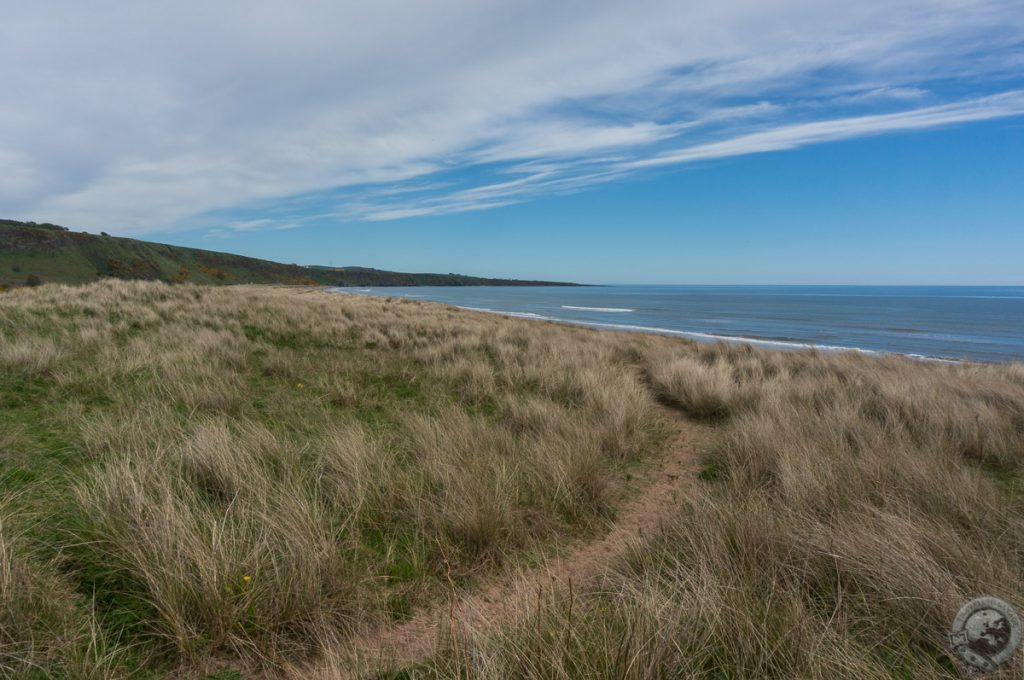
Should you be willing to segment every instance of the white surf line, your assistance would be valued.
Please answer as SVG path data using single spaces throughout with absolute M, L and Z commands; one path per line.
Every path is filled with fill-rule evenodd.
M 751 338 L 744 336 L 730 336 L 628 324 L 618 324 L 568 319 L 546 316 L 530 312 L 501 311 L 489 308 L 472 307 L 431 300 L 430 301 L 468 311 L 474 311 L 510 317 L 553 322 L 562 324 L 682 337 L 704 342 L 726 342 L 732 344 L 743 344 L 787 350 L 813 349 L 828 352 L 850 351 L 873 356 L 902 356 L 918 361 L 926 362 L 959 364 L 968 361 L 964 360 L 928 356 L 916 353 L 874 350 L 856 347 Z M 347 292 L 341 289 L 337 292 Z
M 594 307 L 582 306 L 562 305 L 561 308 L 569 310 L 590 311 L 617 313 L 625 313 L 634 312 L 634 309 L 624 308 L 616 308 Z
M 683 337 L 704 342 L 715 342 L 722 341 L 732 344 L 743 344 L 787 350 L 813 349 L 828 352 L 855 352 L 872 356 L 885 356 L 889 355 L 904 356 L 917 361 L 956 364 L 963 363 L 963 360 L 934 357 L 914 353 L 890 352 L 856 347 L 751 338 L 744 336 L 729 336 L 627 324 L 618 324 L 586 321 L 544 316 L 527 312 L 506 312 L 485 308 L 478 308 L 452 305 L 461 309 L 536 320 L 543 320 L 572 325 Z
M 457 305 L 451 305 L 457 308 L 469 311 L 475 311 L 494 314 L 511 317 L 540 320 L 559 321 L 559 319 L 544 316 L 530 312 L 501 311 L 488 308 L 481 308 Z M 449 304 L 447 303 L 439 303 L 442 304 Z
M 855 351 L 868 354 L 884 354 L 880 351 L 853 347 L 771 340 L 736 336 L 718 335 L 700 332 L 679 330 L 628 324 L 618 324 L 550 317 L 528 312 L 512 312 L 466 306 L 452 305 L 459 309 L 523 318 L 538 319 L 574 325 L 678 336 L 708 342 L 723 341 L 733 343 L 741 343 L 793 349 L 816 349 L 830 351 Z
M 595 322 L 573 322 L 582 325 L 670 335 L 676 335 L 693 339 L 712 342 L 723 341 L 733 343 L 742 343 L 762 346 L 795 349 L 816 349 L 828 351 L 855 351 L 868 354 L 882 354 L 879 351 L 847 346 L 842 346 L 762 339 L 743 336 L 730 336 L 705 333 L 626 324 L 618 324 Z
M 556 321 L 565 321 L 571 324 L 657 334 L 679 336 L 706 342 L 723 341 L 732 344 L 747 344 L 764 347 L 791 350 L 811 349 L 828 352 L 854 352 L 874 356 L 898 355 L 921 361 L 943 363 L 963 363 L 962 360 L 934 357 L 914 353 L 892 352 L 855 347 L 753 338 L 742 336 L 729 336 L 644 326 L 554 319 Z

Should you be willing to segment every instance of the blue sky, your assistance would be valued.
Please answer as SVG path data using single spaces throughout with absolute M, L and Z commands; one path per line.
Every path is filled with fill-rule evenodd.
M 800 0 L 725 0 L 699 8 L 669 0 L 533 2 L 440 2 L 311 3 L 299 13 L 288 3 L 181 2 L 162 7 L 120 2 L 77 3 L 43 0 L 11 9 L 0 28 L 0 86 L 13 95 L 0 103 L 0 216 L 51 221 L 77 228 L 297 262 L 612 283 L 845 283 L 1024 284 L 1024 6 L 1017 0 L 865 0 L 845 6 Z

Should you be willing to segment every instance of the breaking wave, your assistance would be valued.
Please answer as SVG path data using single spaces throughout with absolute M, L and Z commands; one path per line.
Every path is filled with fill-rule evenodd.
M 605 312 L 616 313 L 623 313 L 634 312 L 634 309 L 626 308 L 614 308 L 596 307 L 582 306 L 562 305 L 561 308 L 571 310 Z

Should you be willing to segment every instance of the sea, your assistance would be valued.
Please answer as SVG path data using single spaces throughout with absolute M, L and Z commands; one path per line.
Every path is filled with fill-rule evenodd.
M 424 287 L 337 288 L 331 290 L 360 295 L 402 297 L 442 303 L 466 309 L 622 331 L 660 333 L 709 342 L 740 342 L 778 349 L 818 348 L 825 351 L 852 350 L 870 353 L 897 353 L 923 359 L 999 362 L 1024 361 L 1024 286 L 996 287 L 886 286 L 631 285 L 577 287 Z

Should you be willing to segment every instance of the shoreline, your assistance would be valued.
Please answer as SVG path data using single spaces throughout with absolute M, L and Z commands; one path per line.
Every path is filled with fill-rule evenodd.
M 533 312 L 502 311 L 488 308 L 474 307 L 423 299 L 412 295 L 391 295 L 379 294 L 369 289 L 355 289 L 326 287 L 327 292 L 347 294 L 359 297 L 373 297 L 387 299 L 407 299 L 462 310 L 493 314 L 506 317 L 549 322 L 608 331 L 638 333 L 684 338 L 708 344 L 723 342 L 730 344 L 745 344 L 757 347 L 782 351 L 792 351 L 813 350 L 830 353 L 849 352 L 878 357 L 904 357 L 924 363 L 959 364 L 998 364 L 1010 362 L 994 362 L 912 353 L 869 349 L 856 347 L 743 336 L 732 336 L 630 324 L 620 324 L 604 322 L 576 320 L 538 314 Z

